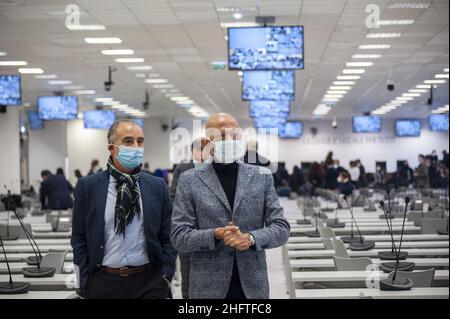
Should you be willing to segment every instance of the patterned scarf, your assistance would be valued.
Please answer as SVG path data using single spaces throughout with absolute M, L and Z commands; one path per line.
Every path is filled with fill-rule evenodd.
M 132 221 L 136 213 L 140 219 L 140 191 L 138 182 L 141 174 L 141 168 L 137 167 L 134 171 L 129 174 L 126 174 L 119 171 L 114 167 L 112 158 L 110 157 L 108 161 L 107 167 L 110 174 L 116 181 L 117 198 L 115 208 L 115 223 L 114 225 L 116 234 L 123 234 L 125 237 L 125 227 L 132 222 Z

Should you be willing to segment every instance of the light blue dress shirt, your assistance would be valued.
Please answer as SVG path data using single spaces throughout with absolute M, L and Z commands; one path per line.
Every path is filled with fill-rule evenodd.
M 104 256 L 102 265 L 113 268 L 119 268 L 127 266 L 140 266 L 149 263 L 147 252 L 143 225 L 144 223 L 142 199 L 140 199 L 140 204 L 141 210 L 140 217 L 136 214 L 132 222 L 125 227 L 125 236 L 122 234 L 116 234 L 114 229 L 115 213 L 115 207 L 117 195 L 116 186 L 116 180 L 110 176 L 109 182 L 107 200 L 105 210 L 105 230 L 104 228 L 105 237 Z

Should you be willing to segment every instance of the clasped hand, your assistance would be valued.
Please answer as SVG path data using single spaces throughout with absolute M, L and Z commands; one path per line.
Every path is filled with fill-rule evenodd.
M 230 222 L 226 227 L 220 228 L 215 229 L 215 238 L 218 240 L 223 240 L 226 245 L 241 251 L 248 250 L 251 246 L 250 234 L 246 233 L 242 233 L 239 228 Z

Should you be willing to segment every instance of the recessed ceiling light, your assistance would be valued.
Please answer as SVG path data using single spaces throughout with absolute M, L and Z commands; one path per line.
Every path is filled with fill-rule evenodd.
M 382 57 L 380 54 L 356 54 L 351 57 L 354 59 L 378 59 Z
M 95 98 L 95 101 L 98 102 L 111 102 L 115 99 L 111 98 Z
M 346 63 L 346 66 L 349 67 L 366 67 L 373 66 L 374 63 L 372 62 L 350 62 Z
M 147 74 L 143 73 L 137 73 L 134 75 L 138 78 L 146 78 L 147 76 Z
M 174 85 L 172 84 L 155 84 L 154 83 L 153 88 L 158 89 L 167 89 L 174 88 Z
M 435 77 L 437 79 L 447 79 L 449 78 L 449 74 L 436 74 Z
M 72 84 L 72 81 L 68 80 L 51 80 L 47 82 L 51 85 L 68 85 Z
M 335 81 L 334 80 L 333 85 L 353 85 L 357 82 L 353 81 Z
M 361 45 L 360 44 L 359 49 L 364 50 L 370 50 L 385 49 L 389 49 L 391 46 L 388 44 L 370 44 L 366 45 Z
M 409 25 L 414 24 L 414 20 L 408 20 L 404 19 L 406 20 L 379 20 L 378 23 L 379 26 L 396 25 Z
M 348 92 L 344 90 L 330 90 L 326 92 L 328 93 L 326 94 L 339 94 L 344 95 L 342 94 L 347 94 Z
M 94 90 L 79 90 L 72 92 L 77 95 L 92 95 L 96 94 L 96 91 Z
M 449 73 L 449 68 L 446 68 L 442 71 L 448 73 Z
M 25 66 L 29 64 L 25 61 L 0 61 L 0 66 Z
M 173 101 L 177 104 L 194 104 L 194 101 L 190 100 L 185 100 L 181 101 Z
M 431 85 L 416 85 L 416 88 L 419 89 L 428 89 L 428 91 L 431 87 Z
M 358 80 L 362 77 L 360 76 L 355 75 L 349 76 L 351 75 L 347 75 L 345 76 L 337 76 L 337 80 Z
M 36 75 L 35 78 L 38 79 L 55 79 L 59 76 L 52 74 L 43 74 L 41 75 Z
M 329 90 L 351 90 L 352 88 L 352 86 L 331 86 L 330 85 Z
M 412 93 L 426 93 L 430 90 L 424 89 L 410 89 L 409 92 Z
M 44 73 L 43 69 L 39 68 L 19 68 L 18 71 L 19 73 L 24 74 L 40 74 Z
M 103 25 L 66 25 L 67 29 L 73 31 L 95 31 L 104 30 L 107 28 Z
M 366 38 L 397 38 L 401 37 L 402 34 L 400 33 L 370 33 L 366 35 Z
M 226 22 L 220 24 L 222 28 L 242 27 L 256 27 L 260 25 L 254 22 Z
M 85 42 L 89 44 L 115 44 L 122 43 L 122 41 L 120 38 L 114 37 L 87 37 L 83 39 L 85 40 Z
M 140 63 L 145 62 L 145 59 L 143 58 L 117 58 L 116 57 L 115 62 L 120 63 Z
M 402 96 L 411 97 L 419 97 L 422 95 L 419 93 L 405 93 L 403 94 L 402 95 Z
M 324 95 L 324 98 L 327 99 L 340 99 L 344 97 L 344 95 L 332 94 L 328 94 Z
M 413 97 L 409 97 L 401 96 L 402 97 L 397 97 L 396 100 L 401 101 L 411 101 L 415 99 Z
M 152 84 L 159 84 L 168 83 L 168 80 L 166 79 L 147 79 L 146 78 L 145 83 Z
M 0 56 L 6 56 L 6 53 L 1 51 L 0 52 Z
M 154 68 L 149 65 L 143 65 L 141 66 L 131 66 L 127 67 L 127 69 L 133 71 L 138 71 L 151 70 Z
M 337 102 L 341 99 L 337 98 L 325 98 L 321 100 L 326 103 L 327 102 Z
M 361 74 L 365 73 L 365 70 L 363 69 L 345 69 L 341 72 L 344 74 Z
M 243 18 L 243 14 L 240 12 L 234 12 L 232 15 L 235 20 L 239 20 Z
M 130 55 L 134 54 L 134 51 L 130 49 L 119 49 L 115 50 L 103 50 L 100 52 L 104 55 Z
M 427 80 L 423 82 L 426 84 L 443 84 L 447 82 L 444 80 Z

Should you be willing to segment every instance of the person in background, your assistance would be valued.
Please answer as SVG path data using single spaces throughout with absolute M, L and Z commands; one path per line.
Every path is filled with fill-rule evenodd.
M 288 184 L 289 176 L 289 174 L 285 167 L 285 163 L 283 162 L 279 162 L 278 165 L 277 170 L 274 175 L 274 184 L 276 189 L 278 189 L 278 187 L 284 186 Z
M 449 159 L 449 153 L 445 150 L 443 150 L 442 153 L 443 157 L 441 163 L 449 169 L 450 160 Z
M 433 188 L 448 188 L 449 186 L 449 171 L 447 167 L 441 164 L 438 168 L 439 174 L 433 179 L 431 183 Z
M 334 163 L 333 156 L 333 152 L 331 151 L 327 154 L 324 164 L 327 168 L 328 167 L 332 166 Z
M 300 189 L 305 183 L 305 176 L 303 171 L 296 165 L 295 165 L 293 169 L 293 171 L 292 175 L 289 176 L 289 187 L 290 185 L 292 191 L 296 192 L 298 194 Z
M 322 187 L 325 180 L 325 170 L 323 166 L 317 162 L 313 162 L 308 173 L 308 177 L 307 178 L 313 190 Z
M 213 151 L 211 142 L 206 138 L 198 138 L 191 144 L 192 160 L 188 163 L 182 163 L 177 165 L 175 169 L 170 189 L 171 200 L 174 201 L 175 199 L 178 183 L 179 177 L 185 172 L 189 170 L 194 168 L 200 164 L 205 163 L 210 163 L 212 155 L 213 155 L 212 150 Z M 182 297 L 185 299 L 189 299 L 189 285 L 190 267 L 190 263 L 191 253 L 186 253 L 180 252 L 179 254 L 181 273 L 181 283 Z
M 356 161 L 357 167 L 358 167 L 360 172 L 358 181 L 359 187 L 363 188 L 367 186 L 367 176 L 365 168 L 360 159 L 358 159 Z
M 438 162 L 433 160 L 433 158 L 430 154 L 430 156 L 425 157 L 425 163 L 428 168 L 428 172 L 430 185 L 431 185 L 432 181 L 439 176 Z
M 433 164 L 437 164 L 439 160 L 436 150 L 433 150 L 431 154 L 432 155 L 429 155 L 430 158 Z
M 399 175 L 400 186 L 403 186 L 408 187 L 413 184 L 414 180 L 414 174 L 413 170 L 409 165 L 409 161 L 405 160 L 402 165 L 399 169 L 398 175 Z
M 259 146 L 257 141 L 255 140 L 249 140 L 247 144 L 247 150 L 242 160 L 244 163 L 262 167 L 268 167 L 271 165 L 270 160 L 259 154 Z
M 378 165 L 376 168 L 376 172 L 375 173 L 373 187 L 378 188 L 380 188 L 384 186 L 386 181 L 385 176 L 386 173 L 382 167 Z
M 41 184 L 40 193 L 40 197 L 41 205 L 42 209 L 57 210 L 65 210 L 73 207 L 73 202 L 71 194 L 74 190 L 63 174 L 58 174 L 52 175 L 50 171 L 45 170 L 41 172 L 41 176 L 43 180 Z M 57 172 L 61 172 L 59 168 Z
M 348 171 L 350 175 L 351 180 L 354 186 L 359 186 L 358 184 L 360 176 L 360 170 L 357 165 L 357 161 L 350 161 L 350 166 Z
M 153 175 L 153 173 L 151 171 L 149 162 L 145 162 L 143 166 L 142 171 L 147 173 L 151 175 Z
M 108 298 L 134 298 L 165 299 L 171 296 L 170 282 L 174 273 L 177 253 L 170 242 L 170 235 L 172 208 L 168 190 L 164 181 L 141 171 L 141 164 L 144 152 L 144 131 L 134 120 L 119 120 L 110 127 L 107 137 L 107 148 L 110 155 L 107 166 L 107 170 L 81 179 L 76 187 L 71 244 L 73 248 L 74 267 L 79 276 L 80 295 L 93 299 Z
M 99 165 L 99 161 L 97 159 L 93 159 L 91 163 L 91 167 L 88 173 L 88 175 L 93 175 L 97 173 L 102 171 L 102 170 Z
M 185 172 L 180 177 L 177 190 L 172 221 L 172 243 L 179 252 L 192 252 L 189 288 L 189 298 L 198 299 L 269 299 L 269 286 L 265 250 L 286 244 L 290 231 L 290 226 L 285 218 L 276 193 L 270 170 L 241 162 L 242 137 L 238 121 L 232 116 L 225 113 L 211 115 L 206 124 L 206 135 L 214 146 L 214 161 L 210 164 L 205 164 Z
M 416 182 L 416 187 L 421 189 L 429 187 L 429 174 L 428 167 L 425 162 L 425 157 L 421 153 L 418 157 L 419 162 L 419 166 L 416 169 L 414 173 L 414 177 Z
M 338 189 L 341 194 L 348 196 L 352 195 L 354 188 L 354 187 L 351 181 L 349 173 L 345 171 L 344 171 L 340 173 L 338 179 L 337 178 L 338 185 Z
M 79 169 L 75 169 L 74 171 L 74 175 L 77 179 L 77 181 L 81 178 L 83 177 L 81 171 Z

